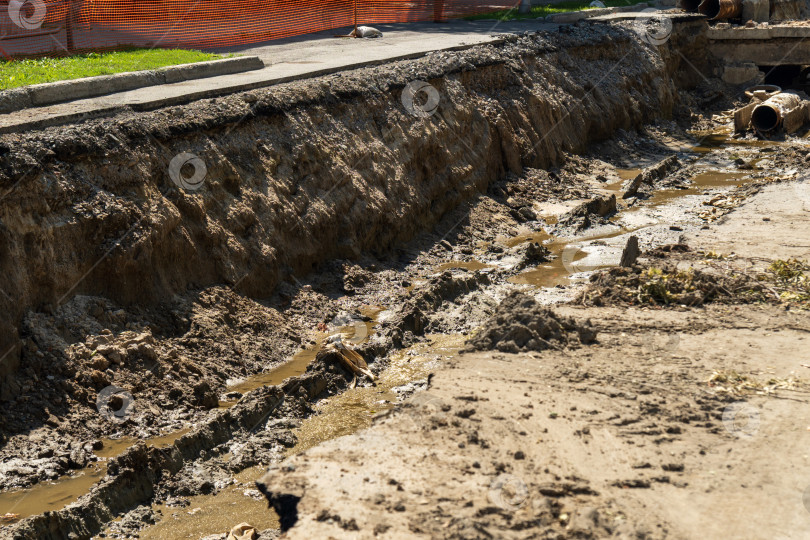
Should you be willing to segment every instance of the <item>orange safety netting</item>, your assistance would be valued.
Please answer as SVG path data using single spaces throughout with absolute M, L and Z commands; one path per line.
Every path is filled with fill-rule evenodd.
M 128 47 L 154 47 L 209 48 L 251 44 L 286 37 L 351 26 L 356 22 L 360 25 L 423 21 L 455 18 L 515 7 L 520 0 L 0 0 L 0 52 L 8 57 L 56 52 L 81 51 Z

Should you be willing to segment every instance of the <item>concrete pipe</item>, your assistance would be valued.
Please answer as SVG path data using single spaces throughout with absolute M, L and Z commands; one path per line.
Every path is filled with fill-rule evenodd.
M 702 0 L 679 0 L 677 6 L 685 11 L 689 13 L 697 13 L 700 4 Z
M 721 20 L 741 17 L 742 13 L 742 0 L 703 0 L 700 4 L 698 8 L 699 13 L 703 14 L 711 20 Z
M 802 100 L 797 94 L 791 93 L 780 93 L 768 99 L 755 107 L 752 113 L 751 122 L 752 126 L 759 132 L 772 132 L 778 129 L 782 124 L 783 120 L 788 113 L 800 105 Z

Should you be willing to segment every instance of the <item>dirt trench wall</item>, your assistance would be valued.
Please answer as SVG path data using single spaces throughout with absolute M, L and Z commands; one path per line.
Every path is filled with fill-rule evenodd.
M 185 289 L 226 282 L 249 297 L 266 298 L 288 275 L 305 273 L 329 258 L 350 258 L 364 251 L 384 252 L 435 223 L 443 214 L 483 190 L 508 169 L 549 166 L 565 151 L 582 151 L 588 143 L 669 114 L 677 94 L 658 50 L 640 42 L 632 31 L 601 26 L 591 28 L 571 26 L 558 33 L 507 39 L 504 44 L 430 55 L 422 59 L 368 68 L 166 109 L 0 138 L 0 397 L 7 400 L 21 391 L 13 373 L 22 367 L 29 376 L 44 368 L 25 355 L 19 323 L 26 310 L 50 311 L 76 294 L 102 295 L 119 303 L 156 304 Z M 208 171 L 202 188 L 192 192 L 177 188 L 169 174 L 171 160 L 185 151 L 199 156 Z M 406 85 L 417 80 L 429 81 L 441 99 L 435 114 L 424 117 L 411 114 L 400 99 Z

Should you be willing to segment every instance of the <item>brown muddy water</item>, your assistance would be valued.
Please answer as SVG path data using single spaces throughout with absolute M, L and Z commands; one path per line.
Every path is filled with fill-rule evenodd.
M 94 453 L 100 460 L 74 475 L 66 475 L 51 482 L 43 482 L 29 489 L 0 493 L 0 515 L 9 514 L 16 514 L 19 519 L 63 508 L 89 491 L 92 486 L 106 475 L 107 468 L 106 460 L 120 455 L 126 450 L 138 442 L 136 438 L 126 437 L 118 439 L 101 439 L 105 446 Z M 187 427 L 180 430 L 145 440 L 146 445 L 160 448 L 170 446 L 176 440 L 188 432 L 191 428 Z
M 596 263 L 590 264 L 585 261 L 589 255 L 589 251 L 583 246 L 588 243 L 605 240 L 632 233 L 647 228 L 661 225 L 660 221 L 654 221 L 639 227 L 618 226 L 614 231 L 573 238 L 555 238 L 544 230 L 534 234 L 517 236 L 506 243 L 510 247 L 526 242 L 538 242 L 544 244 L 554 257 L 551 261 L 521 273 L 509 279 L 511 283 L 545 288 L 570 285 L 572 274 L 614 266 L 619 263 L 620 251 L 609 258 L 607 263 L 601 264 Z M 632 213 L 641 212 L 670 203 L 690 195 L 698 195 L 709 189 L 736 187 L 752 181 L 751 171 L 704 170 L 693 176 L 690 184 L 681 189 L 658 189 L 642 204 L 631 207 L 619 208 L 619 212 L 610 220 L 616 222 Z M 604 185 L 603 190 L 606 194 L 615 194 L 620 201 L 624 183 L 633 179 L 643 171 L 639 168 L 614 170 L 622 180 Z
M 73 502 L 89 491 L 92 486 L 106 475 L 106 464 L 100 461 L 73 476 L 65 476 L 53 482 L 40 483 L 31 488 L 25 490 L 0 493 L 0 515 L 15 514 L 20 519 L 30 516 L 60 509 Z
M 222 489 L 217 495 L 206 495 L 190 497 L 188 507 L 180 508 L 157 504 L 152 508 L 163 517 L 158 523 L 139 532 L 139 538 L 143 540 L 196 539 L 209 535 L 228 531 L 232 527 L 240 523 L 248 523 L 260 530 L 279 528 L 278 517 L 273 510 L 269 509 L 266 501 L 255 488 L 254 481 L 264 474 L 264 467 L 256 466 L 234 475 L 235 484 Z

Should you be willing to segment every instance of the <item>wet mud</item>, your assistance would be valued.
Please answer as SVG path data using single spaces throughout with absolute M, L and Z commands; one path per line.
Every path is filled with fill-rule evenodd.
M 799 137 L 780 142 L 734 140 L 707 114 L 696 122 L 688 106 L 717 88 L 677 88 L 663 56 L 620 29 L 570 27 L 559 34 L 509 38 L 504 45 L 451 53 L 152 113 L 28 135 L 6 159 L 6 183 L 54 180 L 57 186 L 102 186 L 41 194 L 52 212 L 82 216 L 53 238 L 37 231 L 22 242 L 16 204 L 44 215 L 45 209 L 13 190 L 3 214 L 10 253 L 21 256 L 28 241 L 51 253 L 69 269 L 57 280 L 44 262 L 8 278 L 25 293 L 4 321 L 14 362 L 5 361 L 0 429 L 0 515 L 10 514 L 0 531 L 7 538 L 128 538 L 218 538 L 240 521 L 248 521 L 270 539 L 291 526 L 286 500 L 275 499 L 277 516 L 252 481 L 269 467 L 397 415 L 402 403 L 423 394 L 436 370 L 459 361 L 461 351 L 533 352 L 588 347 L 602 331 L 583 320 L 547 312 L 543 306 L 565 302 L 593 303 L 593 286 L 616 287 L 616 282 L 588 281 L 595 270 L 616 267 L 630 236 L 637 236 L 645 253 L 700 231 L 770 184 L 795 180 L 806 165 L 807 141 Z M 157 170 L 180 140 L 211 160 L 211 189 L 196 195 L 176 191 Z M 431 81 L 448 97 L 448 108 L 435 118 L 414 120 L 396 101 L 405 81 L 402 70 Z M 83 274 L 93 252 L 74 249 L 69 256 L 54 245 L 87 245 L 87 229 L 103 244 L 133 226 L 132 235 L 63 298 L 69 279 Z M 341 363 L 318 356 L 329 339 L 339 334 L 362 357 L 377 380 L 356 376 Z M 566 108 L 566 98 L 583 95 L 604 62 L 615 63 L 614 55 L 628 55 L 614 78 L 578 108 Z M 630 197 L 622 197 L 635 178 L 676 152 L 680 167 L 646 183 Z M 554 502 L 535 518 L 559 533 L 573 517 Z M 548 493 L 591 496 L 590 488 L 558 480 Z M 133 148 L 142 159 L 118 181 L 111 180 Z M 464 409 L 459 411 L 468 444 L 477 439 Z M 521 317 L 514 316 L 517 295 L 530 295 Z M 109 154 L 103 174 L 90 171 L 101 154 Z M 479 134 L 469 145 L 451 136 L 464 131 Z M 323 520 L 353 531 L 351 522 L 327 515 Z M 589 517 L 594 535 L 614 529 Z M 27 174 L 22 166 L 35 154 L 40 165 Z M 456 535 L 473 534 L 464 524 L 452 523 Z M 133 282 L 153 284 L 147 292 L 130 287 Z M 249 117 L 231 134 L 236 118 Z M 115 150 L 108 137 L 125 142 Z

